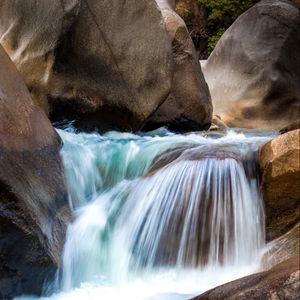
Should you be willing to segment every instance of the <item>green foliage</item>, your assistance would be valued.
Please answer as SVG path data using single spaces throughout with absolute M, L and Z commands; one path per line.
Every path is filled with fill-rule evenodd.
M 226 30 L 242 13 L 248 9 L 253 5 L 259 1 L 257 0 L 197 0 L 207 8 L 208 16 L 208 24 L 210 32 L 209 44 L 208 46 L 209 54 L 213 50 L 216 44 L 222 35 Z

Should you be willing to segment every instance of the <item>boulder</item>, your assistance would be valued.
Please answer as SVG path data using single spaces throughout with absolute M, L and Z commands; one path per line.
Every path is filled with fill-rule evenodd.
M 49 108 L 51 118 L 55 121 L 64 119 L 81 120 L 81 127 L 107 129 L 114 128 L 132 130 L 138 129 L 166 98 L 170 90 L 172 75 L 172 56 L 171 45 L 164 26 L 161 14 L 154 0 L 146 1 L 113 1 L 81 0 L 51 1 L 43 0 L 39 1 L 5 0 L 0 3 L 0 40 L 23 76 L 30 90 L 46 101 Z
M 62 165 L 59 153 L 61 142 L 59 137 L 42 110 L 34 104 L 24 82 L 7 55 L 0 45 L 0 184 L 0 298 L 8 298 L 25 293 L 39 294 L 46 279 L 52 276 L 59 265 L 59 259 L 64 241 L 67 223 L 70 217 L 70 212 Z
M 259 162 L 262 175 L 261 185 L 266 209 L 266 219 L 267 239 L 271 240 L 285 233 L 300 220 L 299 212 L 300 204 L 300 130 L 294 130 L 279 136 L 262 146 L 260 150 L 260 160 Z
M 216 300 L 221 299 L 234 300 L 246 300 L 251 299 L 255 300 L 268 299 L 285 299 L 294 300 L 299 299 L 300 289 L 299 255 L 277 265 L 268 271 L 263 272 L 244 277 L 239 279 L 217 287 L 197 297 L 193 298 L 193 300 Z
M 204 75 L 210 89 L 215 114 L 219 114 L 229 127 L 266 128 L 279 129 L 298 119 L 300 106 L 300 56 L 300 10 L 289 0 L 263 0 L 242 14 L 223 35 L 203 68 Z
M 55 59 L 55 52 L 58 44 L 63 34 L 66 33 L 78 14 L 80 0 L 54 0 L 50 1 L 44 0 L 35 1 L 31 0 L 4 0 L 0 2 L 0 42 L 17 67 L 32 95 L 32 99 L 48 113 L 49 108 L 47 96 L 49 89 L 49 77 L 52 72 Z
M 201 59 L 207 59 L 208 55 L 207 49 L 208 45 L 209 30 L 207 24 L 207 14 L 205 6 L 201 5 L 198 0 L 176 0 L 176 11 L 180 17 L 184 20 L 188 29 L 190 35 L 193 41 L 199 57 Z
M 157 1 L 163 15 L 169 37 L 172 42 L 174 69 L 171 92 L 166 100 L 150 118 L 145 127 L 147 129 L 153 129 L 163 125 L 168 126 L 170 130 L 180 132 L 196 130 L 207 130 L 210 126 L 212 111 L 211 100 L 209 90 L 204 78 L 195 48 L 186 26 L 184 22 L 174 10 L 175 7 L 168 2 L 162 0 Z
M 126 1 L 68 0 L 42 1 L 3 0 L 0 5 L 0 41 L 18 68 L 35 100 L 49 114 L 52 121 L 75 120 L 74 125 L 86 130 L 92 129 L 107 130 L 116 129 L 129 131 L 141 129 L 154 113 L 156 122 L 155 127 L 177 123 L 191 124 L 199 129 L 208 127 L 211 116 L 211 102 L 209 92 L 195 54 L 194 46 L 183 21 L 171 8 L 175 8 L 175 1 L 159 1 L 160 8 L 154 0 L 144 1 Z

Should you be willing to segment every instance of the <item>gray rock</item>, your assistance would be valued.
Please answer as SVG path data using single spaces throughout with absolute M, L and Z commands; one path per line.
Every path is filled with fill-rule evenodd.
M 300 13 L 298 8 L 294 6 L 292 2 L 287 0 L 263 0 L 241 15 L 223 35 L 203 68 L 204 75 L 210 89 L 214 108 L 214 113 L 220 115 L 228 126 L 233 127 L 255 128 L 255 127 L 280 129 L 299 118 L 300 100 L 300 55 Z
M 116 1 L 106 0 L 102 1 L 92 0 L 79 1 L 72 0 L 66 1 L 17 1 L 5 0 L 0 8 L 0 41 L 17 66 L 30 89 L 35 91 L 39 99 L 43 99 L 49 107 L 52 120 L 71 119 L 79 119 L 84 126 L 92 126 L 102 129 L 113 129 L 134 130 L 140 128 L 146 120 L 166 98 L 170 90 L 172 75 L 172 52 L 169 38 L 166 32 L 161 13 L 154 0 L 144 1 Z M 20 28 L 18 35 L 14 34 Z M 61 3 L 65 3 L 64 10 Z

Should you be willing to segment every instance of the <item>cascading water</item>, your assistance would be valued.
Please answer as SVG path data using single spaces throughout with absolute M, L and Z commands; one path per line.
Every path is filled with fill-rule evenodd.
M 62 152 L 71 200 L 74 208 L 75 220 L 69 227 L 63 258 L 63 268 L 60 291 L 49 297 L 53 299 L 120 299 L 168 299 L 187 299 L 214 286 L 250 273 L 258 269 L 264 241 L 264 222 L 263 209 L 258 188 L 258 181 L 256 167 L 256 154 L 259 145 L 271 138 L 272 133 L 228 131 L 225 136 L 216 138 L 205 137 L 198 134 L 178 135 L 162 130 L 146 135 L 139 135 L 111 132 L 104 135 L 76 133 L 71 129 L 58 131 L 64 142 Z

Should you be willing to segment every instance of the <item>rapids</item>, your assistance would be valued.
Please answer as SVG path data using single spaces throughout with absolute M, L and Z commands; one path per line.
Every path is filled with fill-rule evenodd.
M 260 194 L 257 167 L 257 150 L 260 145 L 273 137 L 277 133 L 255 130 L 230 129 L 223 135 L 216 134 L 192 133 L 184 135 L 174 134 L 162 128 L 154 132 L 136 134 L 111 132 L 101 135 L 94 133 L 77 133 L 72 127 L 57 130 L 64 143 L 61 153 L 64 164 L 71 204 L 75 217 L 74 221 L 69 227 L 62 260 L 62 270 L 58 273 L 57 284 L 53 284 L 45 289 L 48 295 L 41 299 L 137 299 L 188 299 L 213 287 L 259 270 L 261 257 L 265 245 L 264 228 L 264 212 Z

